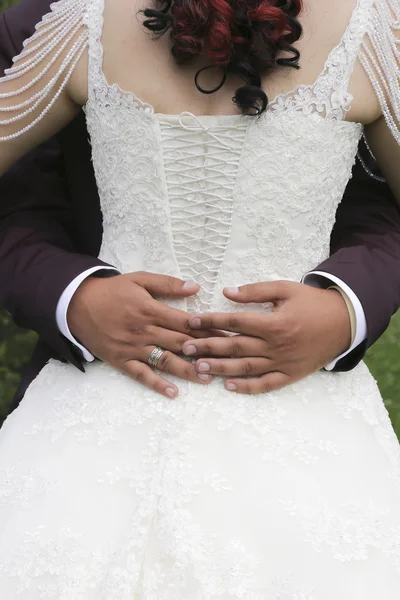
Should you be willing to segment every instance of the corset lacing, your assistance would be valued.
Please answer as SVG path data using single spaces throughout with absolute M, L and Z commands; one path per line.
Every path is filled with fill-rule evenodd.
M 183 277 L 194 280 L 200 284 L 202 289 L 195 301 L 194 311 L 206 310 L 210 305 L 230 233 L 234 188 L 238 172 L 240 158 L 248 123 L 248 118 L 235 117 L 234 127 L 229 121 L 227 125 L 207 126 L 199 119 L 190 113 L 183 113 L 178 117 L 159 117 L 163 139 L 164 161 L 170 207 L 175 254 Z

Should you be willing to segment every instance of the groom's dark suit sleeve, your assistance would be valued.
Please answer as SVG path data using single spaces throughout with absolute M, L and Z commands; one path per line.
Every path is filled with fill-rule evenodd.
M 331 257 L 315 269 L 336 276 L 346 283 L 358 297 L 363 307 L 367 323 L 367 340 L 336 365 L 335 370 L 351 370 L 363 357 L 368 348 L 380 337 L 389 325 L 391 317 L 400 306 L 400 210 L 387 184 L 377 181 L 367 174 L 358 160 L 343 200 L 338 209 L 336 222 L 331 239 Z M 364 158 L 368 162 L 368 155 L 363 143 L 359 146 Z M 374 169 L 372 161 L 369 166 Z
M 63 159 L 59 142 L 54 138 L 19 162 L 13 169 L 0 179 L 0 304 L 8 309 L 16 323 L 22 327 L 32 329 L 39 333 L 41 340 L 48 344 L 58 356 L 80 366 L 81 362 L 79 354 L 75 349 L 59 332 L 55 318 L 56 306 L 60 296 L 70 281 L 85 270 L 103 263 L 92 256 L 78 253 L 73 240 L 72 229 L 72 218 L 67 185 L 65 179 Z M 10 33 L 5 15 L 0 13 L 0 75 L 11 64 L 11 60 L 19 51 Z M 27 16 L 21 11 L 19 18 Z M 15 16 L 19 8 L 13 9 Z

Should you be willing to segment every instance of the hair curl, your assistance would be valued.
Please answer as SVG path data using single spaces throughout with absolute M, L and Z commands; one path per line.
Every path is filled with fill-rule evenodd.
M 200 70 L 196 75 L 195 82 L 199 90 L 208 94 L 214 93 L 222 87 L 228 74 L 238 75 L 246 83 L 236 91 L 233 101 L 245 113 L 260 114 L 266 110 L 268 103 L 268 97 L 262 89 L 262 75 L 279 65 L 298 69 L 300 56 L 298 51 L 293 45 L 301 36 L 302 28 L 297 18 L 303 6 L 303 0 L 157 0 L 158 8 L 144 10 L 144 26 L 153 33 L 160 34 L 170 31 L 173 44 L 172 53 L 178 63 L 185 63 L 203 54 L 209 58 L 212 66 L 219 66 L 223 72 L 223 78 L 221 84 L 213 90 L 204 90 L 199 83 L 199 76 L 204 69 Z

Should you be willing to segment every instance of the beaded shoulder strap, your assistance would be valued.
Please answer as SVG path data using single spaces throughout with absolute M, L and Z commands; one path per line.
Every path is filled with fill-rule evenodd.
M 400 0 L 374 0 L 368 27 L 362 46 L 360 54 L 360 60 L 373 86 L 383 112 L 384 117 L 398 144 L 400 144 Z
M 67 84 L 77 64 L 88 45 L 87 6 L 90 0 L 60 0 L 51 5 L 50 11 L 37 26 L 34 35 L 24 42 L 23 50 L 13 61 L 13 66 L 5 71 L 5 76 L 0 82 L 16 81 L 17 87 L 12 92 L 0 93 L 0 113 L 11 114 L 8 118 L 0 120 L 0 126 L 16 124 L 13 133 L 5 137 L 0 137 L 0 141 L 7 141 L 18 137 L 30 130 L 43 119 L 55 103 Z M 19 128 L 18 123 L 29 120 L 28 124 Z M 22 82 L 18 88 L 18 80 Z
M 88 32 L 89 58 L 88 73 L 88 95 L 90 100 L 96 94 L 96 90 L 103 87 L 106 82 L 103 70 L 103 63 L 104 51 L 102 43 L 102 38 L 104 23 L 104 0 L 88 0 L 87 14 Z

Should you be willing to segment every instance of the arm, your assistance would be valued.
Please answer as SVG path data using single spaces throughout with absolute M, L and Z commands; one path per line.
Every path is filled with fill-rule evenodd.
M 366 336 L 364 341 L 343 357 L 335 366 L 335 370 L 344 371 L 352 369 L 363 357 L 368 348 L 378 339 L 389 325 L 391 317 L 400 305 L 400 212 L 389 186 L 371 178 L 358 161 L 342 202 L 338 210 L 336 223 L 331 237 L 331 256 L 315 269 L 328 277 L 333 276 L 347 284 L 361 304 L 363 313 L 355 304 L 356 313 L 360 322 L 365 314 L 366 323 Z M 321 287 L 328 287 L 332 283 L 327 279 L 320 282 Z
M 72 98 L 72 87 L 71 80 L 85 56 L 88 43 L 88 31 L 84 23 L 85 8 L 86 2 L 82 0 L 80 4 L 74 5 L 74 20 L 67 20 L 63 3 L 53 3 L 51 12 L 44 16 L 33 36 L 24 45 L 23 50 L 13 61 L 12 67 L 8 69 L 0 80 L 0 176 L 4 173 L 26 154 L 51 138 L 69 124 L 79 113 L 80 107 Z M 64 28 L 59 27 L 65 22 Z M 86 76 L 82 81 L 88 81 Z M 7 24 L 4 19 L 5 29 Z
M 346 244 L 338 252 L 336 268 L 343 271 L 347 279 L 346 268 L 354 269 L 354 283 L 350 285 L 362 303 L 367 323 L 367 338 L 365 344 L 358 347 L 358 356 L 381 335 L 388 324 L 391 316 L 400 306 L 400 179 L 400 81 L 399 36 L 400 3 L 389 0 L 374 0 L 370 16 L 371 20 L 360 49 L 359 60 L 371 84 L 381 108 L 382 116 L 375 122 L 366 127 L 365 132 L 373 153 L 388 185 L 379 182 L 363 173 L 359 178 L 358 189 L 354 189 L 354 178 L 349 187 L 359 210 L 344 229 L 345 237 L 339 235 L 339 241 Z M 350 248 L 352 238 L 355 243 Z
M 93 257 L 76 253 L 73 242 L 73 232 L 69 200 L 64 178 L 63 159 L 58 140 L 54 138 L 23 158 L 0 179 L 0 282 L 0 303 L 8 309 L 18 325 L 35 330 L 61 357 L 79 365 L 78 358 L 72 347 L 60 333 L 56 323 L 56 306 L 61 295 L 70 282 L 87 269 L 104 265 Z M 7 21 L 8 12 L 0 15 L 0 73 L 10 66 L 12 57 L 19 52 L 11 38 L 10 31 L 14 31 L 18 21 L 17 6 L 13 11 L 13 20 Z

